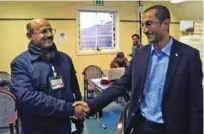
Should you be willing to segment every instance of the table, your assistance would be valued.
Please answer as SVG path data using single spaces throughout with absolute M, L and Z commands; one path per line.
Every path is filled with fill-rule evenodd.
M 107 85 L 103 85 L 99 82 L 103 79 L 106 79 L 104 78 L 97 78 L 95 79 L 90 79 L 88 80 L 88 84 L 92 85 L 93 87 L 94 85 L 94 89 L 98 90 L 100 92 L 104 89 L 108 88 L 111 84 Z M 100 112 L 98 112 L 97 115 L 97 120 L 104 129 L 106 129 L 106 126 L 101 122 L 100 117 Z M 101 112 L 102 114 L 102 111 Z
M 106 79 L 106 77 L 103 78 L 89 79 L 88 82 L 89 84 L 95 87 L 98 91 L 102 91 L 102 90 L 107 88 L 112 84 L 107 85 L 104 85 L 99 82 L 103 79 Z
M 103 78 L 92 79 L 88 80 L 88 83 L 93 86 L 95 86 L 93 87 L 99 91 L 103 91 L 102 90 L 107 88 L 113 83 L 111 83 L 108 85 L 104 85 L 99 82 L 103 79 L 109 79 L 107 77 L 103 77 Z M 130 92 L 126 92 L 128 93 L 123 95 L 124 99 L 126 102 L 130 101 L 130 96 L 129 98 L 130 94 L 129 96 Z

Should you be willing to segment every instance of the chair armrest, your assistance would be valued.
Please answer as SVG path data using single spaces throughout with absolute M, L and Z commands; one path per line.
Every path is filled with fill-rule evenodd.
M 123 124 L 124 126 L 123 121 L 124 117 L 124 113 L 123 109 L 120 113 L 120 117 L 117 125 L 117 130 L 116 134 L 122 134 Z
M 89 79 L 85 76 L 84 75 L 84 80 L 88 80 Z
M 129 103 L 127 103 L 124 109 L 122 109 L 120 113 L 120 117 L 117 125 L 117 133 L 115 134 L 123 134 L 124 128 L 125 130 L 127 115 L 128 113 Z
M 15 134 L 14 128 L 15 126 L 14 127 L 15 123 L 16 121 L 17 123 L 17 112 L 15 112 L 15 113 L 9 122 L 10 128 L 10 134 Z M 19 134 L 18 126 L 18 122 L 16 128 L 16 133 Z
M 15 113 L 9 122 L 10 125 L 13 125 L 16 121 L 18 117 L 17 116 L 17 112 L 15 112 Z
M 102 75 L 103 77 L 107 77 L 108 76 L 103 73 Z

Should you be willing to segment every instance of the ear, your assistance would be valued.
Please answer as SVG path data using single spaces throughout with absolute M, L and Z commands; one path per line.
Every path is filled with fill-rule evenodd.
M 29 32 L 27 32 L 26 35 L 28 39 L 31 39 L 32 37 L 31 33 Z
M 167 19 L 163 22 L 165 22 L 165 24 L 169 25 L 170 24 L 170 20 L 168 19 Z
M 163 25 L 164 23 L 164 27 L 167 31 L 168 30 L 170 25 L 170 21 L 171 20 L 168 19 L 164 20 Z

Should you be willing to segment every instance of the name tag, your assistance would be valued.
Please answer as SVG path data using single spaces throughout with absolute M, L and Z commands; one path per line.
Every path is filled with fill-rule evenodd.
M 51 79 L 50 81 L 52 89 L 55 90 L 61 88 L 65 87 L 64 86 L 63 80 L 60 78 L 56 79 Z

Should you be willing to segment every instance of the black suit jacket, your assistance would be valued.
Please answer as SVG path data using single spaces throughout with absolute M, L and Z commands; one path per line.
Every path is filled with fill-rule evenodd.
M 166 78 L 164 89 L 162 104 L 162 113 L 165 127 L 166 131 L 166 134 L 202 134 L 203 124 L 202 126 L 203 116 L 203 98 L 202 79 L 203 75 L 201 62 L 198 50 L 184 44 L 174 39 L 173 42 Z M 151 45 L 147 45 L 142 48 L 135 51 L 134 55 L 128 68 L 124 75 L 120 80 L 116 81 L 113 85 L 106 89 L 93 99 L 88 101 L 88 105 L 90 106 L 91 112 L 95 112 L 100 110 L 110 103 L 115 100 L 120 96 L 124 94 L 127 89 L 131 89 L 131 98 L 128 116 L 127 121 L 125 134 L 128 134 L 130 129 L 137 119 L 136 117 L 140 108 L 140 104 L 142 101 L 143 92 L 151 49 Z

